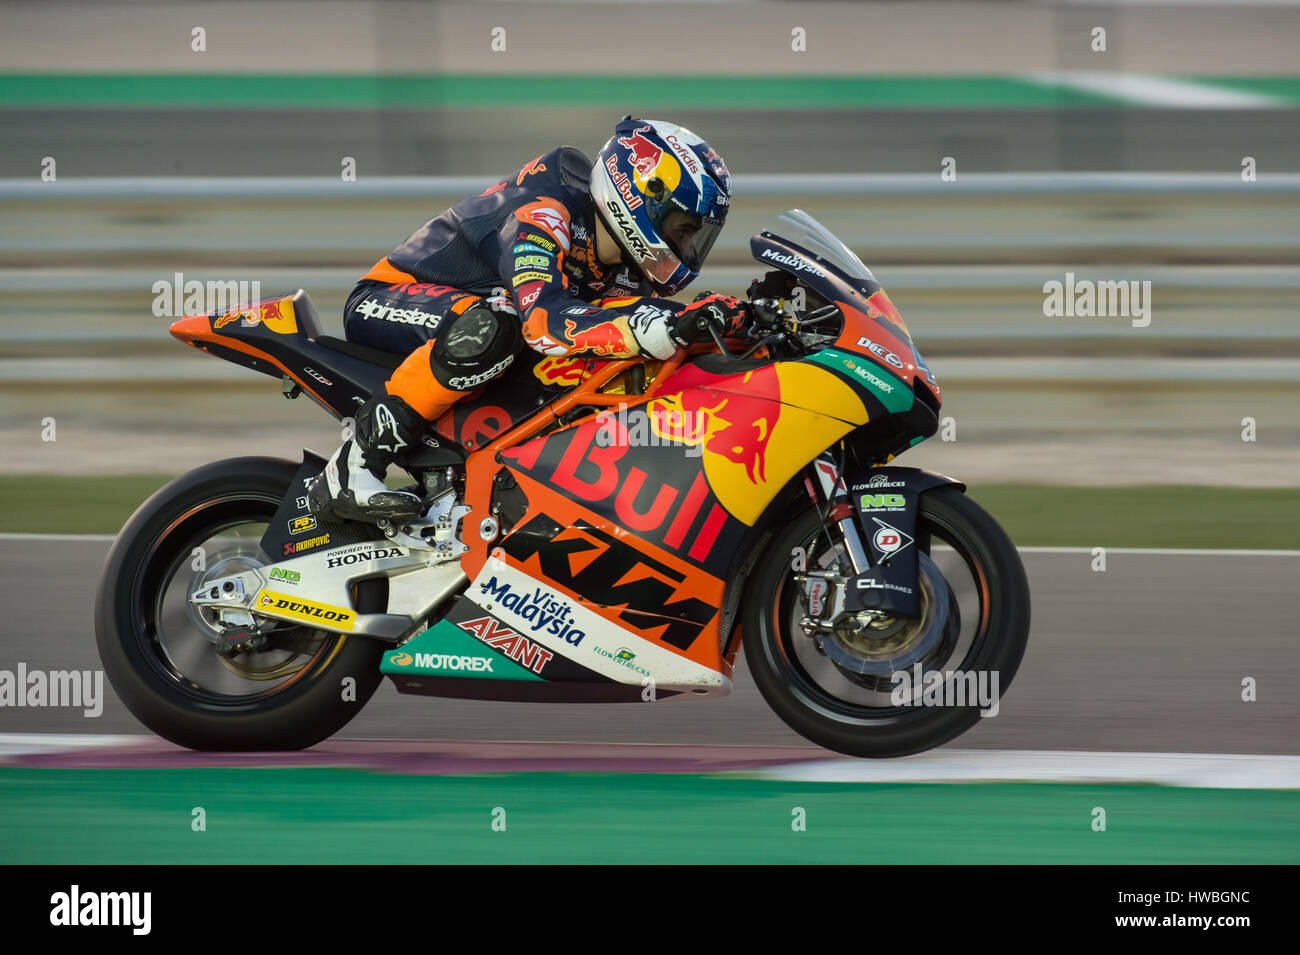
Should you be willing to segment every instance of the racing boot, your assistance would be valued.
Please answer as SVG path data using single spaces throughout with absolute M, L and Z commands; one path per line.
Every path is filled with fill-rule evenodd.
M 308 489 L 309 510 L 328 519 L 356 520 L 372 523 L 385 519 L 397 521 L 415 518 L 422 512 L 422 501 L 416 494 L 389 489 L 383 481 L 388 466 L 404 458 L 403 450 L 417 446 L 426 425 L 426 421 L 400 397 L 385 394 L 374 396 L 358 408 L 355 419 L 355 436 L 344 441 Z

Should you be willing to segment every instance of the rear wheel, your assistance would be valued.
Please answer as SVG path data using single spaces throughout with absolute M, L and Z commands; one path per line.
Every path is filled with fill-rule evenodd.
M 808 634 L 801 623 L 805 610 L 790 555 L 805 553 L 808 569 L 827 568 L 845 560 L 842 540 L 828 538 L 817 514 L 811 508 L 800 515 L 775 539 L 747 588 L 743 635 L 745 658 L 765 699 L 786 723 L 811 741 L 849 755 L 877 758 L 903 756 L 933 748 L 960 735 L 980 719 L 980 711 L 1007 690 L 1019 666 L 1027 641 L 1030 611 L 1028 586 L 1018 552 L 993 518 L 953 486 L 921 493 L 915 544 L 919 551 L 920 620 L 880 619 L 865 628 L 842 627 L 831 634 Z M 900 671 L 909 675 L 905 682 L 893 676 Z
M 382 678 L 379 667 L 384 645 L 370 639 L 291 625 L 278 626 L 258 645 L 234 654 L 218 653 L 219 629 L 213 611 L 196 609 L 188 597 L 208 581 L 276 561 L 260 549 L 260 539 L 295 476 L 297 465 L 269 458 L 242 458 L 208 465 L 176 479 L 143 504 L 117 537 L 103 574 L 96 607 L 97 644 L 111 684 L 130 711 L 150 729 L 178 745 L 207 750 L 284 750 L 311 746 L 341 729 L 375 692 Z

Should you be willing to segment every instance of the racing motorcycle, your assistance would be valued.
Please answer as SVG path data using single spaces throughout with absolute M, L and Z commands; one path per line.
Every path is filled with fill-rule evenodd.
M 746 330 L 658 361 L 521 356 L 504 376 L 433 423 L 406 464 L 426 505 L 418 520 L 377 524 L 327 521 L 310 511 L 306 488 L 326 461 L 308 450 L 299 461 L 247 456 L 209 464 L 173 480 L 140 506 L 115 540 L 99 588 L 95 624 L 102 663 L 122 701 L 147 727 L 176 744 L 207 750 L 295 750 L 326 739 L 352 720 L 386 676 L 404 694 L 535 702 L 664 702 L 726 695 L 741 651 L 764 699 L 787 724 L 812 742 L 855 757 L 896 757 L 926 750 L 959 736 L 991 708 L 970 691 L 971 675 L 993 674 L 1000 693 L 1011 683 L 1026 647 L 1031 605 L 1023 566 L 1006 533 L 953 479 L 891 462 L 938 429 L 941 390 L 888 296 L 856 255 L 809 215 L 794 209 L 750 241 L 752 255 L 770 271 L 750 286 Z M 205 352 L 280 379 L 285 397 L 307 395 L 343 423 L 404 358 L 328 336 L 302 290 L 175 322 L 172 335 Z

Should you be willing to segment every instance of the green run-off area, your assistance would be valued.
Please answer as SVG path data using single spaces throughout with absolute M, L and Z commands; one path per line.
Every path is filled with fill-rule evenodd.
M 105 770 L 0 768 L 0 863 L 599 863 L 637 862 L 754 863 L 1300 863 L 1300 792 L 1047 784 L 812 784 L 705 775 L 535 773 L 488 776 L 402 776 L 343 769 L 137 769 Z M 205 811 L 206 832 L 191 829 L 195 807 Z M 1093 831 L 1096 807 L 1106 810 L 1106 831 Z M 806 828 L 796 832 L 797 810 L 802 810 Z M 504 820 L 504 831 L 493 830 L 493 819 Z

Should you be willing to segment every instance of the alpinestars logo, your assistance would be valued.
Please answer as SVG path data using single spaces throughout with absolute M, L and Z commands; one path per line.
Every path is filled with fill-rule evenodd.
M 380 403 L 375 409 L 374 418 L 376 426 L 375 443 L 376 448 L 396 453 L 408 444 L 398 435 L 398 426 L 390 408 Z M 392 436 L 389 444 L 381 443 L 386 432 Z
M 514 356 L 510 355 L 487 370 L 475 375 L 448 379 L 449 387 L 459 391 L 466 391 L 472 389 L 489 381 L 501 374 L 514 361 Z
M 377 319 L 396 323 L 434 327 L 440 322 L 441 316 L 424 312 L 417 309 L 399 308 L 385 304 L 371 297 L 353 309 L 354 313 L 368 319 Z

